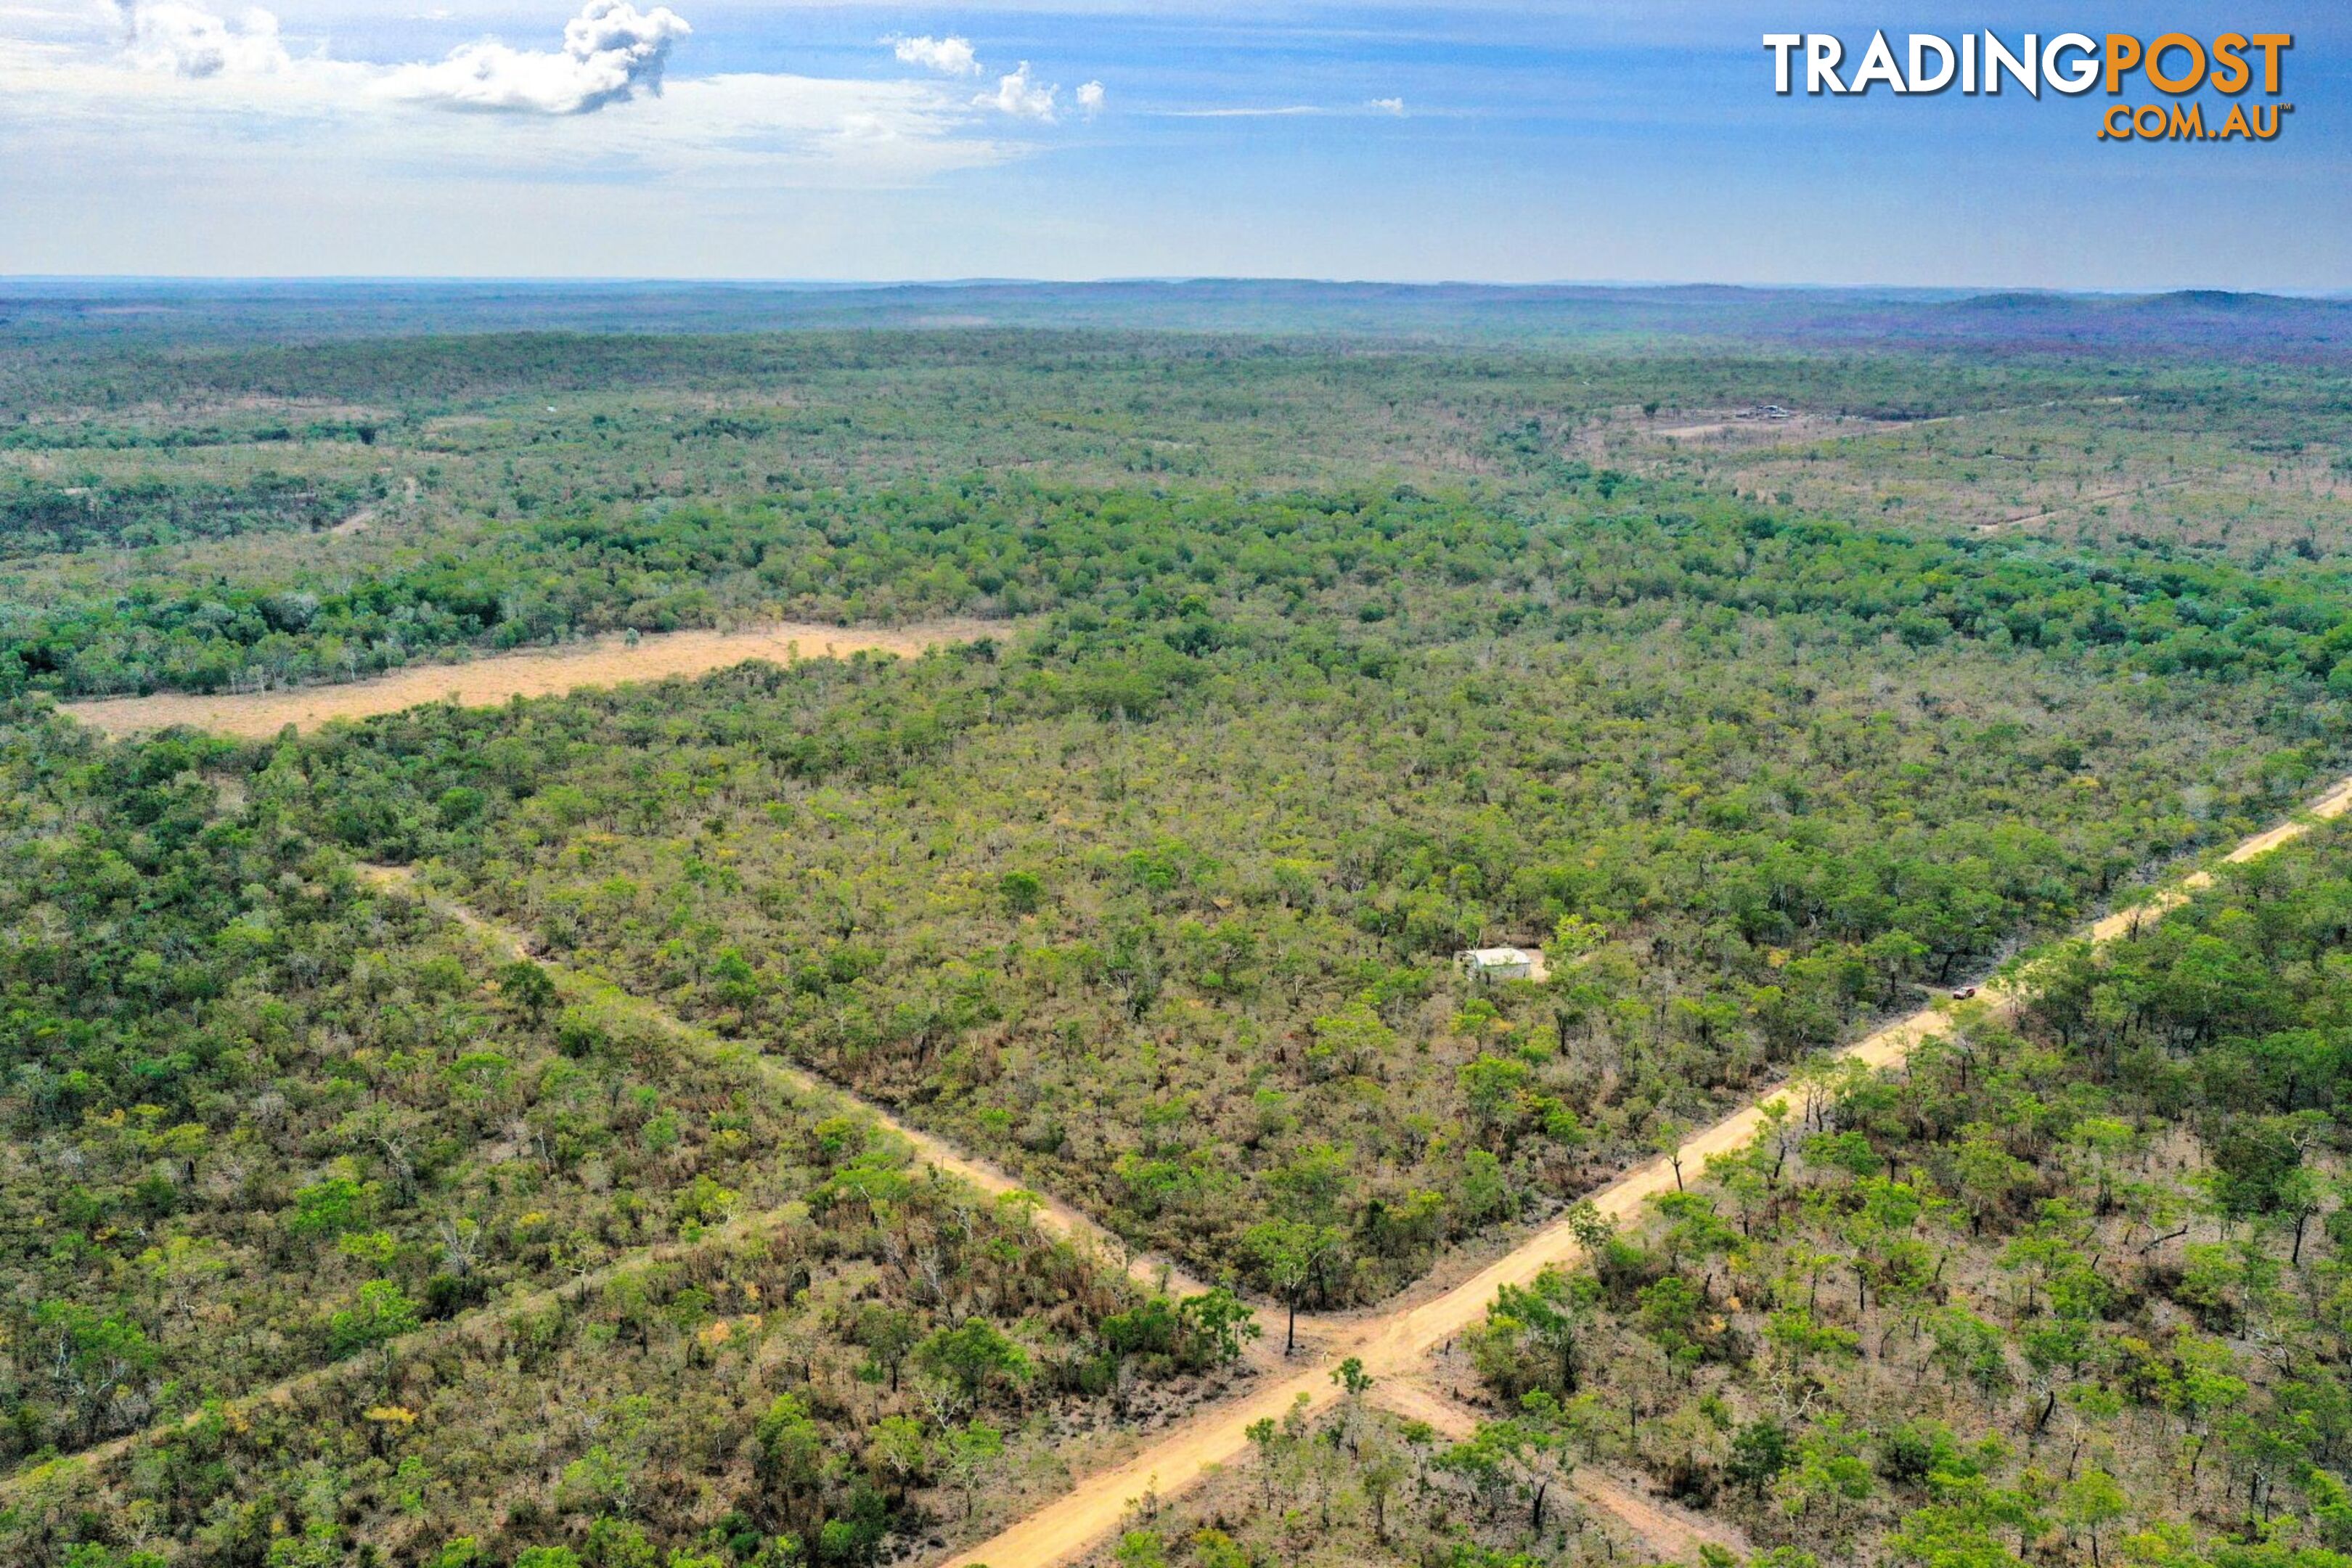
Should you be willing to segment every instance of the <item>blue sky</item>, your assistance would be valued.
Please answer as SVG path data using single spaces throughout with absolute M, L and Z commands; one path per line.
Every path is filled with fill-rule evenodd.
M 1075 3 L 1057 7 L 605 0 L 278 0 L 257 15 L 236 0 L 0 0 L 0 272 L 751 277 L 818 279 L 1247 275 L 1359 278 L 2352 289 L 2352 20 L 2338 5 L 2008 4 L 1895 11 L 1851 1 L 1460 5 Z M 1873 29 L 1958 33 L 1972 26 L 2002 32 L 2292 30 L 2286 132 L 2265 145 L 2118 146 L 2095 135 L 2105 98 L 1776 99 L 1764 31 L 1837 31 L 1858 51 Z

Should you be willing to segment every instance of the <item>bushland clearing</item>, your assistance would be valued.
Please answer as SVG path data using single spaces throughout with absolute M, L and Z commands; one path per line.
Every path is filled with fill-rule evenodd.
M 463 706 L 494 706 L 510 699 L 561 695 L 575 689 L 702 674 L 761 658 L 783 663 L 875 650 L 910 658 L 937 646 L 1004 633 L 1004 626 L 956 618 L 893 627 L 846 627 L 792 622 L 741 631 L 695 630 L 645 636 L 633 645 L 614 634 L 558 648 L 490 657 L 464 663 L 419 666 L 353 683 L 222 694 L 160 693 L 144 697 L 103 699 L 62 705 L 62 711 L 114 737 L 181 726 L 246 738 L 268 738 L 289 725 L 308 730 L 335 720 L 362 719 L 446 700 Z

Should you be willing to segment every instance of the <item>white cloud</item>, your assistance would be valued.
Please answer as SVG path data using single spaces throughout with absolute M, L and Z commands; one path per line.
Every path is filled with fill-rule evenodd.
M 1155 118 L 1178 119 L 1244 119 L 1307 117 L 1359 117 L 1370 115 L 1402 117 L 1408 111 L 1402 97 L 1368 100 L 1359 106 L 1339 106 L 1315 104 L 1244 105 L 1183 109 L 1142 109 L 1132 112 Z
M 1140 111 L 1157 118 L 1180 119 L 1235 119 L 1314 117 L 1328 115 L 1335 112 L 1323 105 L 1238 106 L 1191 109 L 1149 110 Z
M 521 50 L 492 38 L 463 46 L 441 60 L 385 68 L 289 54 L 279 36 L 278 18 L 263 9 L 247 10 L 234 25 L 191 0 L 115 0 L 122 23 L 121 58 L 134 68 L 193 80 L 277 79 L 277 99 L 378 98 L 456 108 L 562 116 L 582 114 L 645 94 L 658 95 L 672 46 L 692 30 L 682 17 L 661 5 L 641 13 L 629 0 L 589 0 L 565 26 L 559 50 Z
M 557 115 L 583 114 L 635 98 L 640 89 L 657 97 L 672 44 L 692 32 L 687 21 L 664 5 L 641 13 L 626 0 L 590 0 L 566 26 L 561 52 L 519 50 L 493 39 L 460 47 L 441 62 L 398 67 L 383 77 L 378 89 L 389 97 L 461 109 Z
M 1049 123 L 1055 120 L 1057 86 L 1038 86 L 1032 79 L 1030 63 L 1022 61 L 1015 72 L 1003 76 L 995 92 L 977 95 L 972 101 L 977 105 L 993 108 L 1013 117 L 1032 119 Z
M 981 68 L 970 40 L 958 37 L 934 38 L 929 36 L 898 37 L 883 40 L 892 44 L 897 60 L 952 76 L 978 75 Z
M 1105 89 L 1100 80 L 1090 80 L 1076 89 L 1076 98 L 1079 108 L 1089 119 L 1101 111 L 1105 102 Z
M 153 0 L 146 5 L 124 0 L 118 6 L 123 21 L 125 55 L 139 68 L 199 79 L 226 74 L 266 74 L 287 68 L 292 63 L 279 37 L 278 19 L 269 12 L 257 8 L 246 11 L 236 26 L 184 0 Z
M 922 71 L 883 79 L 752 72 L 684 77 L 662 69 L 686 23 L 646 0 L 587 5 L 558 50 L 531 53 L 493 43 L 471 44 L 446 59 L 403 64 L 344 59 L 264 15 L 226 21 L 198 0 L 105 0 L 60 16 L 46 37 L 0 3 L 0 193 L 75 171 L 171 168 L 182 184 L 155 186 L 177 201 L 202 187 L 236 211 L 269 212 L 274 192 L 305 189 L 320 201 L 430 202 L 437 191 L 537 191 L 559 205 L 564 192 L 672 189 L 730 214 L 769 211 L 776 191 L 918 188 L 944 174 L 1035 156 L 1045 140 L 1013 132 L 1055 119 L 1055 92 L 1020 70 L 995 94 Z M 484 115 L 444 112 L 451 107 L 505 110 L 492 132 Z M 29 255 L 14 238 L 0 223 L 0 253 Z M 268 178 L 255 179 L 255 149 L 268 148 Z

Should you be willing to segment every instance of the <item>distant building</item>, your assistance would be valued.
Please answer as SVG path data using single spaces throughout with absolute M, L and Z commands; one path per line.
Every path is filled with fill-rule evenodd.
M 1510 980 L 1533 978 L 1537 959 L 1528 952 L 1514 946 L 1461 951 L 1456 955 L 1456 962 L 1473 979 Z

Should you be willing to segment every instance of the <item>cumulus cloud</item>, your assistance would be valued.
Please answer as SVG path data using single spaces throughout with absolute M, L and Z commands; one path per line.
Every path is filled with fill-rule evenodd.
M 974 95 L 972 105 L 1017 118 L 1052 124 L 1059 116 L 1058 86 L 1036 81 L 1030 63 L 1023 60 L 1014 71 L 999 76 L 997 89 Z M 901 63 L 919 66 L 950 76 L 979 75 L 982 68 L 969 39 L 953 36 L 936 38 L 927 35 L 887 38 Z M 1091 120 L 1105 104 L 1105 89 L 1099 80 L 1089 80 L 1076 89 L 1075 99 L 1079 113 Z
M 662 4 L 640 10 L 635 0 L 587 0 L 565 26 L 560 49 L 526 49 L 490 37 L 460 47 L 437 61 L 382 65 L 332 59 L 321 49 L 298 56 L 289 53 L 273 14 L 257 7 L 232 22 L 194 0 L 110 0 L 121 24 L 119 60 L 135 68 L 197 82 L 224 78 L 249 84 L 240 97 L 354 109 L 368 100 L 551 118 L 575 117 L 642 98 L 660 98 L 672 48 L 693 31 L 685 18 Z M 1024 60 L 992 89 L 971 96 L 965 108 L 1050 125 L 1061 117 L 1060 88 L 1038 80 Z M 924 35 L 887 38 L 898 61 L 949 77 L 978 76 L 983 68 L 969 38 Z M 1092 119 L 1105 107 L 1105 88 L 1089 79 L 1072 95 L 1078 115 Z M 908 83 L 908 89 L 934 96 L 943 110 L 959 101 L 946 84 Z M 866 141 L 864 127 L 843 126 L 845 140 Z M 1402 105 L 1385 100 L 1378 106 L 1400 112 Z M 446 7 L 424 15 L 446 17 Z
M 892 44 L 897 60 L 952 76 L 977 75 L 981 68 L 972 46 L 968 39 L 957 37 L 935 38 L 926 36 L 898 37 L 884 40 Z
M 1023 61 L 1014 72 L 1002 76 L 996 91 L 975 96 L 974 104 L 992 108 L 1008 115 L 1051 123 L 1056 117 L 1057 87 L 1034 83 L 1028 61 Z
M 278 18 L 258 7 L 246 11 L 235 25 L 184 0 L 120 0 L 118 9 L 123 24 L 125 54 L 140 68 L 200 79 L 225 74 L 262 74 L 284 70 L 291 62 L 279 37 Z
M 1405 102 L 1400 96 L 1370 100 L 1367 107 L 1376 111 L 1393 116 L 1402 116 L 1405 111 Z
M 688 23 L 664 5 L 641 13 L 626 0 L 592 0 L 566 25 L 561 51 L 520 50 L 493 39 L 463 46 L 440 62 L 399 67 L 384 76 L 380 90 L 392 97 L 467 110 L 555 115 L 583 114 L 635 98 L 640 89 L 658 97 L 672 44 L 692 32 Z
M 560 50 L 523 50 L 491 38 L 463 46 L 441 60 L 383 68 L 288 53 L 274 15 L 254 8 L 232 23 L 192 0 L 115 0 L 123 28 L 122 57 L 135 68 L 192 79 L 276 78 L 321 93 L 331 89 L 369 96 L 463 109 L 558 116 L 583 114 L 645 94 L 658 96 L 672 46 L 692 30 L 680 16 L 660 5 L 642 13 L 628 0 L 590 0 L 565 26 Z
M 942 174 L 1034 156 L 1046 139 L 1012 132 L 1092 114 L 1102 101 L 1093 84 L 1059 94 L 1025 65 L 984 91 L 998 71 L 955 77 L 901 68 L 886 79 L 808 78 L 777 71 L 693 76 L 665 72 L 687 22 L 648 0 L 549 0 L 576 16 L 560 47 L 534 52 L 484 40 L 441 58 L 398 63 L 345 59 L 263 11 L 238 15 L 232 1 L 194 0 L 58 0 L 80 7 L 57 41 L 10 33 L 10 0 L 0 0 L 0 138 L 13 159 L 79 160 L 92 168 L 152 146 L 232 170 L 244 137 L 215 134 L 226 122 L 281 147 L 292 166 L 337 170 L 336 188 L 421 188 L 426 171 L 464 168 L 468 177 L 649 184 L 688 174 L 718 191 L 915 184 Z M 482 115 L 445 112 L 453 108 L 503 111 L 491 135 Z

